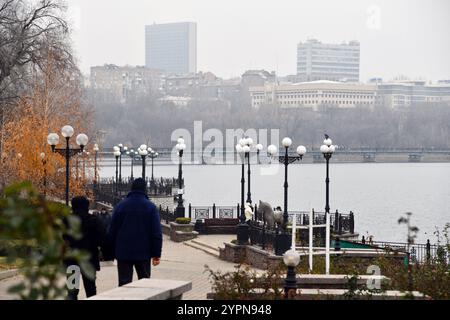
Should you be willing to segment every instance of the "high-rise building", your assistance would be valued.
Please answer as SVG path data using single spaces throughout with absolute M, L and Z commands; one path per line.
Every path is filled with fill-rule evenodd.
M 146 67 L 163 70 L 167 74 L 181 74 L 196 73 L 197 69 L 197 30 L 196 23 L 190 22 L 183 22 L 179 23 L 155 24 L 146 26 Z
M 301 82 L 321 80 L 359 82 L 360 57 L 360 45 L 358 41 L 351 41 L 347 43 L 339 44 L 325 44 L 314 39 L 299 43 L 297 49 L 297 81 Z

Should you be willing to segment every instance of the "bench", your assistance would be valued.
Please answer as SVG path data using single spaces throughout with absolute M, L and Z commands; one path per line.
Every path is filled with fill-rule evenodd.
M 183 294 L 191 290 L 192 288 L 192 282 L 160 279 L 142 279 L 123 286 L 107 291 L 98 294 L 98 295 L 89 298 L 86 300 L 181 300 Z
M 236 234 L 237 228 L 238 223 L 239 225 L 239 219 L 229 218 L 224 218 L 220 219 L 205 219 L 197 220 L 195 226 L 195 230 L 201 234 Z

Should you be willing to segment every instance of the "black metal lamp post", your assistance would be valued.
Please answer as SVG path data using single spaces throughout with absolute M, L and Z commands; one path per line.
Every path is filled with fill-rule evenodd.
M 51 145 L 52 151 L 60 154 L 65 156 L 66 162 L 66 182 L 65 199 L 66 205 L 69 205 L 70 174 L 70 158 L 75 155 L 83 151 L 88 142 L 88 135 L 81 133 L 76 137 L 76 141 L 80 148 L 70 148 L 70 138 L 74 135 L 74 130 L 72 126 L 67 125 L 62 128 L 61 134 L 65 138 L 66 142 L 66 148 L 56 148 L 56 146 L 59 142 L 59 138 L 58 134 L 54 133 L 50 133 L 47 138 L 48 145 Z
M 86 178 L 86 157 L 89 157 L 90 153 L 88 152 L 84 152 L 82 153 L 83 157 L 83 180 L 85 184 Z
M 324 156 L 324 157 L 326 161 L 326 200 L 325 209 L 326 221 L 326 225 L 329 225 L 330 217 L 329 191 L 329 181 L 330 183 L 329 174 L 329 162 L 334 152 L 336 151 L 336 147 L 332 144 L 332 141 L 326 133 L 324 143 L 321 147 L 320 150 Z M 329 228 L 327 226 L 326 231 L 326 243 L 330 243 L 330 237 L 331 237 Z M 329 269 L 327 265 L 327 270 Z
M 43 188 L 44 198 L 46 197 L 47 181 L 47 166 L 46 168 L 47 163 L 46 159 L 46 155 L 43 151 L 40 155 L 41 161 L 42 161 L 43 169 Z
M 258 144 L 256 145 L 257 155 L 257 164 L 258 164 L 262 163 L 260 161 L 260 153 L 263 149 L 264 148 L 262 144 Z
M 252 204 L 251 195 L 251 171 L 250 156 L 251 148 L 253 144 L 253 139 L 248 137 L 247 138 L 243 138 L 240 140 L 240 144 L 243 149 L 243 151 L 245 155 L 245 159 L 247 159 L 247 163 L 248 167 L 247 172 L 247 183 L 248 181 L 247 190 L 247 198 L 246 203 Z
M 294 250 L 287 250 L 283 256 L 283 260 L 287 267 L 287 275 L 285 281 L 284 289 L 285 293 L 285 298 L 294 298 L 297 290 L 297 286 L 296 271 L 295 269 L 298 265 L 300 261 L 300 255 Z
M 94 188 L 98 187 L 97 186 L 98 180 L 97 166 L 98 156 L 99 148 L 98 144 L 95 144 L 93 148 L 94 154 Z
M 154 180 L 154 159 L 155 159 L 160 155 L 151 148 L 148 149 L 149 155 L 149 156 L 151 159 L 151 181 L 153 184 Z
M 134 173 L 133 175 L 134 167 L 134 162 L 135 152 L 132 148 L 130 151 L 126 151 L 126 154 L 130 157 L 131 161 L 130 178 L 132 182 L 134 179 Z
M 121 171 L 122 167 L 122 155 L 128 151 L 128 148 L 121 143 L 118 146 L 120 152 L 119 161 L 119 181 L 121 185 L 122 183 L 122 175 Z
M 114 155 L 115 159 L 115 192 L 117 196 L 119 193 L 119 161 L 120 155 L 121 153 L 119 149 L 115 147 Z
M 306 148 L 303 146 L 299 146 L 297 149 L 297 156 L 289 156 L 289 149 L 292 144 L 292 140 L 289 138 L 283 138 L 282 144 L 285 149 L 285 156 L 278 156 L 279 163 L 284 163 L 285 172 L 284 187 L 284 206 L 283 219 L 282 232 L 277 235 L 276 239 L 275 254 L 279 256 L 283 255 L 290 247 L 289 240 L 290 242 L 290 237 L 287 231 L 287 226 L 289 217 L 288 208 L 288 165 L 296 161 L 301 160 L 306 153 Z M 272 145 L 268 147 L 268 153 L 274 158 L 278 151 L 276 146 Z
M 241 158 L 241 196 L 240 213 L 239 218 L 240 216 L 240 222 L 237 228 L 237 241 L 239 245 L 244 245 L 248 244 L 249 240 L 249 226 L 246 222 L 245 211 L 245 204 L 244 200 L 245 196 L 245 166 L 246 150 L 250 151 L 248 146 L 243 146 L 242 139 L 239 144 L 236 145 L 236 150 L 238 154 Z
M 184 140 L 183 138 L 179 138 L 177 142 L 176 148 L 178 152 L 179 160 L 178 181 L 178 201 L 176 211 L 176 217 L 185 217 L 185 208 L 183 204 L 183 192 L 184 194 L 183 187 L 182 165 L 182 159 L 185 148 L 186 150 L 186 145 Z
M 146 180 L 146 158 L 148 154 L 147 148 L 148 147 L 144 144 L 139 147 L 138 152 L 141 157 L 142 161 L 142 179 Z

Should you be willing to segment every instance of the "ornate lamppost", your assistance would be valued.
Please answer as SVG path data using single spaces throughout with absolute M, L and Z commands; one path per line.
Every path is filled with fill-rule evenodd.
M 138 148 L 138 152 L 141 157 L 142 161 L 142 177 L 145 181 L 146 177 L 146 158 L 148 154 L 147 146 L 144 144 Z
M 56 148 L 56 146 L 59 142 L 59 138 L 58 134 L 54 133 L 50 133 L 47 138 L 47 143 L 52 147 L 52 152 L 61 154 L 61 155 L 65 156 L 66 164 L 66 182 L 65 199 L 66 205 L 69 205 L 70 171 L 70 158 L 75 155 L 83 151 L 88 142 L 88 136 L 83 133 L 79 134 L 76 138 L 76 142 L 80 148 L 70 148 L 70 139 L 74 133 L 74 129 L 69 125 L 67 125 L 62 128 L 61 133 L 66 141 L 66 148 Z
M 241 191 L 240 218 L 240 222 L 237 228 L 237 240 L 239 245 L 244 245 L 248 244 L 249 238 L 249 226 L 246 222 L 245 211 L 245 204 L 244 200 L 245 194 L 245 162 L 246 154 L 250 152 L 250 147 L 242 142 L 242 138 L 240 143 L 236 145 L 236 152 L 240 155 L 242 164 L 241 165 Z
M 245 155 L 245 159 L 247 159 L 248 168 L 247 170 L 247 174 L 248 180 L 247 178 L 248 183 L 247 187 L 247 198 L 246 203 L 252 204 L 251 195 L 251 175 L 250 160 L 250 156 L 251 148 L 253 144 L 253 139 L 248 137 L 244 138 L 240 139 L 239 143 L 243 149 L 243 151 Z
M 257 164 L 260 164 L 260 153 L 263 149 L 264 148 L 262 144 L 258 144 L 256 145 L 257 155 Z
M 295 269 L 300 262 L 300 255 L 294 250 L 292 249 L 287 251 L 283 256 L 283 261 L 287 267 L 287 275 L 286 275 L 284 288 L 285 294 L 285 298 L 289 298 L 296 295 L 297 288 L 297 284 L 296 273 Z
M 41 160 L 43 167 L 43 188 L 44 198 L 46 197 L 47 181 L 47 166 L 46 168 L 47 163 L 46 159 L 46 155 L 43 151 L 40 155 Z
M 98 182 L 97 165 L 98 156 L 99 148 L 98 144 L 95 144 L 93 148 L 94 154 L 94 188 L 96 188 Z
M 115 159 L 115 192 L 117 196 L 119 192 L 119 159 L 121 155 L 121 152 L 119 147 L 115 146 L 114 148 L 114 152 L 113 152 Z
M 129 150 L 131 151 L 126 151 L 126 154 L 130 157 L 131 161 L 131 167 L 130 171 L 131 169 L 130 176 L 132 182 L 134 179 L 133 170 L 134 172 L 134 163 L 135 153 L 134 149 Z
M 154 181 L 154 159 L 155 159 L 160 155 L 151 148 L 148 148 L 149 156 L 151 159 L 151 183 L 155 182 Z
M 182 159 L 186 146 L 185 142 L 183 138 L 179 138 L 177 142 L 176 149 L 178 153 L 179 160 L 178 181 L 178 195 L 177 199 L 178 201 L 176 211 L 176 217 L 185 217 L 185 208 L 183 202 L 183 192 L 184 194 L 183 186 L 182 165 Z
M 289 217 L 288 208 L 288 165 L 296 161 L 302 160 L 304 155 L 306 154 L 306 148 L 303 146 L 299 146 L 297 149 L 297 156 L 289 156 L 289 149 L 292 144 L 292 140 L 287 137 L 282 140 L 282 144 L 285 149 L 285 153 L 284 156 L 278 156 L 279 163 L 284 163 L 285 170 L 284 189 L 284 208 L 283 217 L 282 232 L 277 235 L 276 239 L 275 254 L 279 256 L 283 255 L 290 247 L 290 237 L 287 231 L 287 226 Z M 278 151 L 277 147 L 274 145 L 268 146 L 268 153 L 272 156 L 270 157 L 275 157 Z
M 336 150 L 336 146 L 333 145 L 331 140 L 329 136 L 325 133 L 325 139 L 320 149 L 326 161 L 326 181 L 325 179 L 326 186 L 326 202 L 325 206 L 326 226 L 327 224 L 326 233 L 326 243 L 329 244 L 331 235 L 330 236 L 330 231 L 329 227 L 330 223 L 330 215 L 329 192 L 329 181 L 330 183 L 329 174 L 329 162 L 333 154 Z M 329 270 L 329 265 L 326 265 L 326 270 Z M 326 263 L 328 264 L 328 259 Z

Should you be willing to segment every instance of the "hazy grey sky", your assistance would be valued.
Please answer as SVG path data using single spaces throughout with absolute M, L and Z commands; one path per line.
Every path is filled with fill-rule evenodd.
M 355 39 L 361 41 L 361 80 L 366 81 L 369 77 L 379 76 L 388 79 L 402 74 L 413 78 L 421 77 L 429 80 L 450 79 L 450 0 L 271 0 L 129 0 L 125 1 L 109 0 L 69 0 L 69 12 L 75 31 L 73 38 L 83 71 L 87 73 L 90 66 L 106 63 L 144 65 L 144 25 L 154 23 L 189 21 L 197 22 L 198 62 L 198 71 L 210 71 L 221 77 L 232 77 L 241 75 L 246 69 L 259 68 L 277 71 L 279 75 L 296 74 L 296 44 L 311 37 L 326 42 L 341 42 Z

